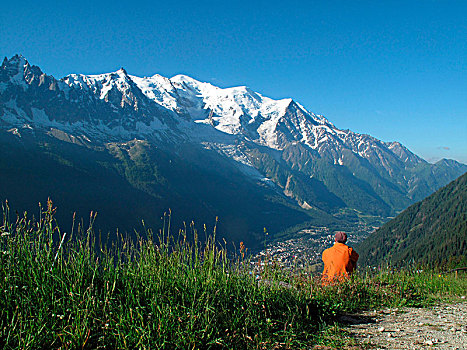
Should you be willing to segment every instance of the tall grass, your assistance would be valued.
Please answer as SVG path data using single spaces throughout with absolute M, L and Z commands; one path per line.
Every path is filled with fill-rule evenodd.
M 0 230 L 0 346 L 6 349 L 30 348 L 93 349 L 99 348 L 120 349 L 190 349 L 201 348 L 252 349 L 303 348 L 317 342 L 336 342 L 328 335 L 335 321 L 333 316 L 341 312 L 385 305 L 420 305 L 429 301 L 432 293 L 461 293 L 464 281 L 457 291 L 447 286 L 446 277 L 434 275 L 423 277 L 432 281 L 428 291 L 423 288 L 427 285 L 420 274 L 379 272 L 375 274 L 363 273 L 337 286 L 322 288 L 318 277 L 305 274 L 301 271 L 286 272 L 273 263 L 269 264 L 257 276 L 248 266 L 243 247 L 236 258 L 228 258 L 226 249 L 215 241 L 215 233 L 201 244 L 193 226 L 181 230 L 175 238 L 168 233 L 170 218 L 162 231 L 156 235 L 150 230 L 143 231 L 143 236 L 133 240 L 117 235 L 105 247 L 97 241 L 92 230 L 93 216 L 87 229 L 79 225 L 65 236 L 54 220 L 54 208 L 49 200 L 47 208 L 41 209 L 38 219 L 30 218 L 25 214 L 14 222 L 9 221 L 8 207 L 4 206 L 3 222 Z
M 139 238 L 135 241 L 119 238 L 105 249 L 96 243 L 91 229 L 85 230 L 79 228 L 77 233 L 62 242 L 63 235 L 53 218 L 54 210 L 50 201 L 37 220 L 29 219 L 26 214 L 11 224 L 5 211 L 1 232 L 0 305 L 1 310 L 0 329 L 0 343 L 5 348 L 126 348 L 131 349 L 184 348 L 268 348 L 278 345 L 291 347 L 309 341 L 320 325 L 323 313 L 305 292 L 283 287 L 271 278 L 268 283 L 258 283 L 255 275 L 243 268 L 239 258 L 236 263 L 226 258 L 226 251 L 211 238 L 199 244 L 194 228 L 191 232 L 181 231 L 178 240 L 163 232 L 155 238 L 150 230 L 145 233 L 146 239 Z M 190 234 L 196 236 L 190 240 L 186 237 Z

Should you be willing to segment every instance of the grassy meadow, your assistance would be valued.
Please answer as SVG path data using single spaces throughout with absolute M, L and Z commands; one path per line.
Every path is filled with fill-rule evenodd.
M 467 279 L 433 271 L 411 269 L 395 271 L 390 268 L 360 271 L 346 282 L 330 287 L 321 287 L 319 277 L 308 274 L 303 270 L 281 270 L 276 264 L 267 262 L 264 269 L 252 271 L 243 245 L 232 255 L 215 238 L 215 230 L 203 241 L 198 240 L 198 233 L 190 224 L 172 236 L 169 215 L 165 217 L 164 229 L 157 233 L 147 230 L 133 241 L 117 234 L 110 244 L 102 245 L 92 230 L 92 215 L 88 227 L 78 224 L 65 234 L 54 220 L 54 209 L 50 201 L 35 218 L 20 214 L 12 223 L 7 205 L 3 205 L 3 219 L 0 228 L 0 346 L 5 349 L 209 349 L 295 349 L 312 348 L 317 344 L 340 348 L 352 345 L 352 340 L 336 322 L 336 316 L 341 313 L 385 306 L 424 306 L 442 299 L 463 295 L 467 289 Z

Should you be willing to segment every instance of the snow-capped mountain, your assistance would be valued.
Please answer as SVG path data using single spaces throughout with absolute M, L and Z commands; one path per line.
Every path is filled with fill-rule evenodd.
M 69 132 L 84 134 L 95 140 L 103 140 L 130 139 L 143 134 L 151 134 L 156 130 L 162 133 L 166 133 L 172 137 L 171 132 L 176 129 L 177 120 L 170 111 L 147 99 L 123 69 L 113 73 L 95 76 L 71 75 L 61 80 L 57 80 L 53 77 L 45 74 L 36 66 L 31 66 L 23 56 L 15 56 L 9 60 L 5 59 L 2 65 L 0 73 L 0 92 L 2 96 L 2 103 L 1 108 L 3 121 L 18 125 L 24 123 L 46 128 L 53 127 Z
M 367 135 L 362 135 L 346 130 L 340 130 L 322 116 L 311 113 L 298 103 L 291 99 L 274 100 L 253 91 L 247 87 L 220 88 L 204 82 L 200 82 L 185 75 L 178 75 L 170 79 L 157 75 L 143 78 L 128 75 L 123 68 L 113 73 L 90 76 L 72 74 L 61 80 L 71 87 L 88 91 L 98 98 L 111 103 L 114 109 L 123 108 L 129 106 L 138 111 L 139 104 L 145 105 L 141 93 L 158 105 L 197 124 L 209 125 L 222 133 L 241 136 L 257 144 L 276 150 L 281 150 L 296 142 L 304 144 L 323 155 L 327 155 L 336 164 L 343 165 L 341 154 L 343 147 L 364 158 L 369 159 L 376 157 L 384 166 L 385 160 L 380 148 L 384 148 L 384 153 L 402 160 L 417 163 L 423 161 L 399 143 L 384 143 Z M 184 128 L 187 138 L 200 137 L 200 130 L 190 123 Z M 156 125 L 143 131 L 151 133 L 159 129 Z M 203 141 L 210 142 L 211 133 Z
M 302 140 L 307 140 L 308 134 L 312 133 L 309 125 L 321 125 L 330 124 L 323 117 L 315 115 L 298 106 L 292 99 L 274 100 L 263 96 L 244 86 L 223 89 L 207 83 L 200 82 L 183 75 L 178 75 L 170 79 L 156 75 L 149 78 L 140 78 L 132 76 L 132 78 L 147 97 L 164 106 L 178 113 L 186 114 L 196 123 L 211 125 L 217 130 L 227 134 L 247 136 L 259 144 L 276 149 L 283 147 L 278 136 L 279 129 L 284 122 L 283 117 L 292 110 L 300 110 L 303 120 L 295 120 L 294 128 L 302 128 Z
M 182 145 L 190 144 L 217 154 L 239 169 L 247 181 L 256 182 L 260 185 L 269 184 L 270 189 L 293 201 L 305 210 L 323 210 L 329 213 L 336 213 L 346 209 L 378 215 L 389 215 L 428 195 L 467 170 L 467 166 L 456 162 L 428 163 L 397 142 L 383 142 L 371 136 L 339 129 L 324 117 L 313 113 L 292 99 L 273 100 L 244 86 L 228 88 L 222 88 L 181 75 L 168 78 L 158 75 L 143 78 L 129 75 L 123 68 L 113 73 L 94 75 L 71 74 L 59 80 L 45 74 L 37 66 L 31 66 L 23 56 L 4 60 L 0 70 L 0 124 L 6 130 L 16 130 L 17 136 L 25 126 L 34 130 L 41 130 L 66 141 L 98 146 L 116 142 L 122 144 L 134 139 L 142 140 L 156 147 L 175 150 L 183 158 Z M 204 156 L 195 156 L 193 161 L 205 166 Z

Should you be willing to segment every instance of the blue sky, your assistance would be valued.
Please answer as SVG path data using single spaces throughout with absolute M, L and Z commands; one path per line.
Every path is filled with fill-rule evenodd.
M 271 98 L 292 97 L 312 111 L 324 115 L 338 127 L 372 135 L 385 141 L 399 141 L 430 162 L 446 156 L 467 163 L 467 1 L 436 0 L 376 1 L 282 1 L 137 1 L 41 1 L 2 1 L 0 15 L 0 55 L 9 57 L 20 52 L 32 63 L 58 78 L 70 73 L 94 74 L 114 71 L 123 66 L 131 75 L 148 76 L 158 73 L 169 77 L 182 73 L 222 87 L 245 85 Z

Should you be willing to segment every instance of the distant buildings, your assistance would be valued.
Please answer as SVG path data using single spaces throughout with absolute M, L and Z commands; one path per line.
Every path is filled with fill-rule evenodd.
M 251 257 L 250 264 L 256 269 L 262 269 L 267 264 L 276 264 L 283 268 L 292 270 L 297 269 L 309 269 L 311 272 L 320 271 L 322 267 L 321 255 L 324 250 L 334 244 L 334 234 L 335 232 L 326 227 L 312 227 L 298 232 L 297 235 L 302 237 L 295 238 L 280 242 L 276 242 L 269 244 L 261 251 L 257 254 Z M 348 232 L 349 240 L 349 244 L 355 244 L 365 239 L 374 228 L 372 227 L 362 226 L 358 228 L 358 232 Z

